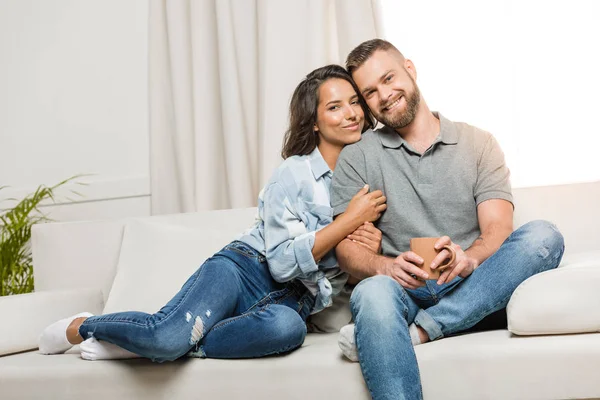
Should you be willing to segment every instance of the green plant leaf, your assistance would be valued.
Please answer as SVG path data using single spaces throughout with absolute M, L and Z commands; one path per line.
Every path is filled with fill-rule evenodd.
M 32 257 L 30 244 L 31 236 L 31 229 L 34 224 L 51 221 L 39 208 L 40 204 L 47 199 L 56 202 L 54 191 L 65 184 L 84 175 L 76 175 L 49 187 L 41 185 L 32 193 L 28 195 L 11 208 L 0 210 L 0 296 L 27 293 L 33 291 L 34 287 Z M 7 186 L 1 186 L 1 190 Z

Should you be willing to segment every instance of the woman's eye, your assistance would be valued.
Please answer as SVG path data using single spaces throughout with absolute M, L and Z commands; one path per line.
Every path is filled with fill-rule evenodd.
M 390 80 L 394 77 L 391 75 L 387 77 L 386 78 L 386 82 L 392 81 Z
M 335 110 L 339 108 L 339 106 L 332 106 L 328 109 L 331 111 Z
M 359 104 L 359 102 L 357 101 L 359 100 L 355 100 L 350 103 L 354 105 Z

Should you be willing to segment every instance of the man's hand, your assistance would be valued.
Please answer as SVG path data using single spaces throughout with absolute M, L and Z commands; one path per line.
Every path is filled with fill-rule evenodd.
M 451 281 L 458 276 L 465 278 L 469 276 L 478 266 L 478 261 L 474 258 L 468 256 L 458 244 L 453 243 L 448 236 L 443 236 L 435 243 L 434 248 L 437 250 L 447 245 L 455 249 L 456 255 L 454 262 L 444 268 L 437 282 L 438 286 Z M 435 257 L 431 264 L 431 269 L 434 270 L 448 258 L 452 255 L 448 250 L 444 249 Z
M 382 233 L 379 229 L 374 226 L 372 222 L 366 222 L 360 226 L 351 234 L 347 236 L 347 238 L 362 245 L 366 247 L 370 250 L 377 254 L 381 254 L 381 247 Z
M 428 278 L 428 274 L 416 265 L 423 264 L 423 259 L 414 252 L 409 251 L 400 254 L 390 263 L 386 267 L 383 273 L 393 278 L 403 287 L 409 289 L 416 289 L 425 285 L 424 280 Z M 423 279 L 423 280 L 416 279 L 418 278 Z

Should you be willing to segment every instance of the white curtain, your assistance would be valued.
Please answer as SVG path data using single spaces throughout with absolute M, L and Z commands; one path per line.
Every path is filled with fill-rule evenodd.
M 343 63 L 348 52 L 362 41 L 380 36 L 379 0 L 151 0 L 149 21 L 150 127 L 152 202 L 152 214 L 160 214 L 255 206 L 258 193 L 280 161 L 280 150 L 287 121 L 289 101 L 293 90 L 300 80 L 313 69 L 331 63 Z

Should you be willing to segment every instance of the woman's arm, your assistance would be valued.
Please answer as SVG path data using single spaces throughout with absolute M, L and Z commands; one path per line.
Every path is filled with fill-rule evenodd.
M 346 212 L 340 216 L 331 224 L 317 232 L 309 230 L 302 221 L 294 207 L 290 197 L 279 183 L 275 182 L 269 185 L 264 191 L 264 231 L 267 261 L 273 278 L 279 282 L 285 282 L 301 276 L 305 276 L 318 270 L 317 262 L 329 251 L 348 235 L 353 233 L 363 222 L 376 220 L 385 209 L 385 198 L 379 190 L 369 194 L 366 186 L 354 196 Z
M 385 197 L 380 190 L 372 193 L 368 193 L 368 185 L 365 185 L 352 199 L 347 210 L 326 227 L 320 230 L 316 233 L 315 242 L 312 252 L 314 259 L 318 261 L 349 235 L 353 234 L 357 230 L 366 222 L 371 222 L 379 218 L 380 214 L 385 210 Z

